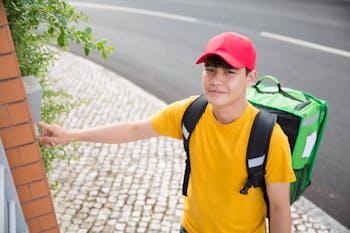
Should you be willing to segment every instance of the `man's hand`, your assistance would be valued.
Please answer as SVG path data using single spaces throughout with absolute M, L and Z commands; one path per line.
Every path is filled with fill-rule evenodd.
M 44 145 L 52 146 L 56 144 L 65 144 L 72 141 L 70 136 L 70 132 L 57 125 L 50 125 L 43 122 L 39 122 L 38 124 L 42 129 L 42 133 L 39 139 Z

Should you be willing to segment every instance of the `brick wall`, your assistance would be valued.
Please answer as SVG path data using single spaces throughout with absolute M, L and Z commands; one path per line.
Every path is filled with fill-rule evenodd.
M 0 0 L 0 134 L 15 184 L 24 215 L 28 226 L 31 233 L 37 233 L 41 232 L 50 233 L 59 232 L 57 221 L 47 179 L 41 156 L 40 148 L 36 139 L 23 84 L 15 51 L 2 0 Z

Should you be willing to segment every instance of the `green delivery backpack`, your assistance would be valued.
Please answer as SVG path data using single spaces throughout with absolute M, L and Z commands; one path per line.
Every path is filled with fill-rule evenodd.
M 262 76 L 252 87 L 247 89 L 247 100 L 252 104 L 258 108 L 277 115 L 277 122 L 288 137 L 292 154 L 292 164 L 297 180 L 291 184 L 290 198 L 290 202 L 293 203 L 311 183 L 311 178 L 318 148 L 323 135 L 328 117 L 328 107 L 327 102 L 304 92 L 288 88 L 282 88 L 280 83 L 274 76 Z M 263 80 L 269 80 L 273 82 L 273 85 L 262 84 Z

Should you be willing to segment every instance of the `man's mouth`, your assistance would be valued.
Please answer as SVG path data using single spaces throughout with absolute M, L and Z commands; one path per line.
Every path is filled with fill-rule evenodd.
M 212 89 L 208 91 L 210 92 L 208 93 L 219 94 L 223 94 L 226 92 L 224 91 L 213 89 Z

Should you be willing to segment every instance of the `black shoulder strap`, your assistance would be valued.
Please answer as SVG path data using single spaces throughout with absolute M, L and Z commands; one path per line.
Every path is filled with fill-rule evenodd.
M 276 115 L 274 115 L 265 111 L 261 110 L 257 114 L 254 120 L 249 139 L 247 150 L 246 161 L 248 176 L 248 178 L 244 186 L 240 192 L 242 194 L 247 194 L 250 187 L 262 187 L 265 195 L 266 195 L 264 174 L 265 176 L 265 169 L 270 140 L 271 134 L 277 118 Z M 267 202 L 267 195 L 265 199 Z
M 190 137 L 197 123 L 201 117 L 207 106 L 208 102 L 205 96 L 206 95 L 201 95 L 191 103 L 184 113 L 182 120 L 182 126 L 181 124 L 183 135 L 183 140 L 184 148 L 186 152 L 186 165 L 184 179 L 182 192 L 184 196 L 187 196 L 187 190 L 189 179 L 191 169 L 190 164 L 189 143 Z

